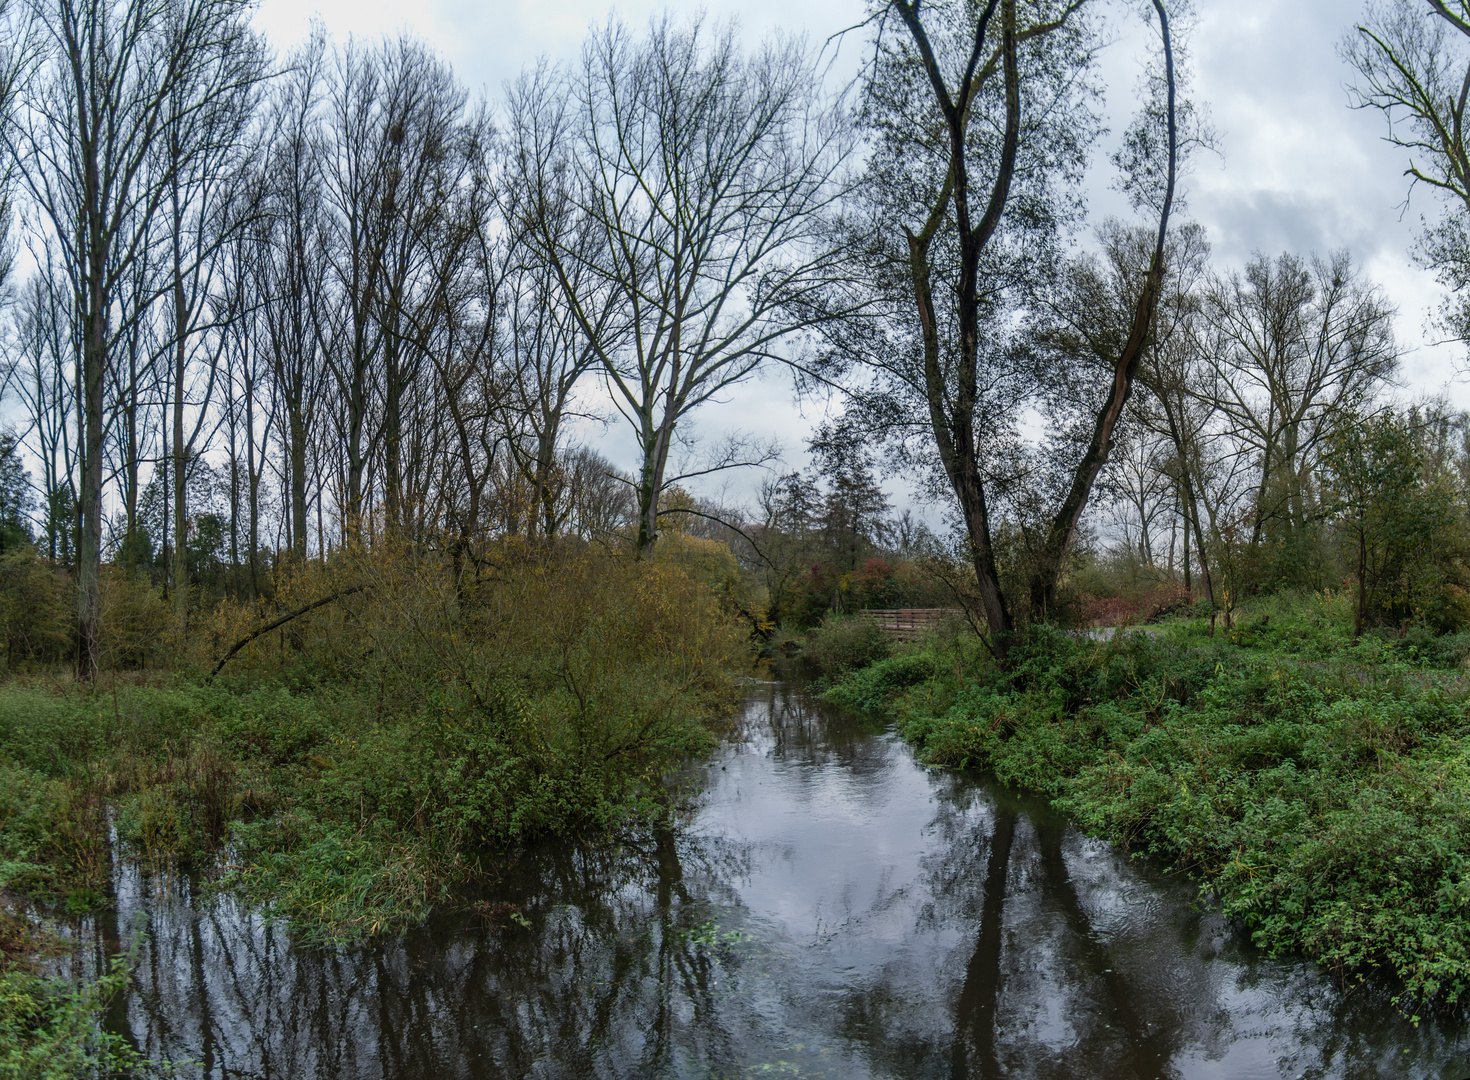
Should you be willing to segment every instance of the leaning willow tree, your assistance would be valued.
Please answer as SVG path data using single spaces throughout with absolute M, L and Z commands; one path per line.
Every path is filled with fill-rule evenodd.
M 1179 147 L 1174 52 L 1167 7 L 1157 0 L 1147 10 L 1159 33 L 1160 55 L 1148 70 L 1144 103 L 1115 156 L 1124 192 L 1155 221 L 1147 266 L 1126 301 L 1126 334 L 1093 379 L 1087 434 L 1059 453 L 1028 453 L 1021 435 L 1026 412 L 1044 398 L 1048 375 L 1019 328 L 1042 299 L 1050 273 L 1063 262 L 1062 238 L 1082 213 L 1076 193 L 1098 130 L 1092 69 L 1101 37 L 1097 3 L 1086 0 L 992 0 L 982 5 L 946 0 L 887 0 L 870 15 L 878 40 L 866 77 L 861 120 L 873 142 L 854 225 L 866 231 L 841 304 L 867 316 L 824 324 L 828 347 L 811 374 L 845 385 L 851 418 L 866 430 L 883 432 L 909 461 L 930 468 L 964 523 L 982 611 L 999 651 L 1021 617 L 1042 617 L 1053 604 L 1064 563 L 1136 382 L 1163 283 Z M 998 502 L 1032 501 L 1025 596 L 1007 595 L 997 557 Z

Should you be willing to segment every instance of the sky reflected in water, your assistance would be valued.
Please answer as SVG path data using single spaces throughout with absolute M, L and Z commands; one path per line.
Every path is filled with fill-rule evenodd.
M 1409 1024 L 1393 1010 L 1382 987 L 1344 993 L 1313 966 L 1265 958 L 1219 917 L 1201 910 L 1188 883 L 1155 873 L 1070 829 L 1039 800 L 1017 797 L 978 776 L 927 770 L 881 725 L 817 708 L 794 684 L 753 684 L 741 736 L 690 776 L 694 806 L 674 827 L 593 847 L 541 846 L 522 857 L 476 913 L 449 914 L 400 938 L 333 952 L 296 947 L 285 926 L 227 898 L 191 904 L 189 883 L 119 870 L 116 913 L 89 925 L 78 968 L 92 968 L 111 942 L 145 931 L 133 987 L 111 1018 L 150 1056 L 184 1062 L 180 1076 L 436 1080 L 483 1078 L 1004 1077 L 1067 1080 L 1470 1077 L 1470 1034 L 1463 1024 Z

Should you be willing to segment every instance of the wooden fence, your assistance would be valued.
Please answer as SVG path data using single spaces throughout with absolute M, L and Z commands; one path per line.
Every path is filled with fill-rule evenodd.
M 858 616 L 874 623 L 883 631 L 900 640 L 909 641 L 916 640 L 924 631 L 937 625 L 947 617 L 963 617 L 961 609 L 945 608 L 916 608 L 912 609 L 867 609 L 857 612 Z

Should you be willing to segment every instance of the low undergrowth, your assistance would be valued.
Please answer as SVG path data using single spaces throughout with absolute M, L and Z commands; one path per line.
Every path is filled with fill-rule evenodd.
M 51 681 L 0 685 L 0 861 L 6 888 L 55 913 L 85 911 L 106 902 L 110 859 L 128 856 L 162 869 L 188 866 L 279 911 L 308 939 L 335 940 L 402 927 L 468 881 L 494 875 L 499 855 L 538 834 L 609 827 L 654 812 L 663 794 L 662 777 L 673 762 L 711 745 L 735 698 L 734 674 L 749 658 L 743 634 L 699 574 L 669 560 L 639 563 L 585 551 L 503 553 L 471 573 L 455 574 L 446 563 L 390 551 L 341 559 L 344 565 L 309 568 L 282 587 L 281 608 L 356 580 L 370 587 L 251 644 L 210 684 L 203 662 L 223 649 L 202 647 L 199 670 L 106 682 L 93 691 Z M 219 612 L 198 634 L 225 643 L 270 612 Z M 122 850 L 108 848 L 111 829 Z
M 40 964 L 62 945 L 28 919 L 8 911 L 0 911 L 0 1078 L 23 1080 L 69 1080 L 77 1076 L 140 1076 L 157 1074 L 123 1039 L 105 1031 L 99 1019 L 108 1001 L 123 988 L 128 977 L 128 959 L 118 957 L 105 974 L 81 987 L 45 974 Z
M 1005 670 L 975 654 L 932 645 L 849 673 L 827 693 L 836 704 L 887 712 L 932 763 L 993 770 L 1002 782 L 1049 794 L 1083 829 L 1190 872 L 1270 951 L 1306 953 L 1347 979 L 1385 968 L 1402 981 L 1401 1006 L 1464 1007 L 1470 988 L 1470 682 L 1462 666 L 1470 641 L 1392 636 L 1356 642 L 1311 614 L 1298 619 L 1256 620 L 1209 638 L 1199 624 L 1184 624 L 1156 638 L 1135 632 L 1101 644 L 1041 627 L 1016 646 Z

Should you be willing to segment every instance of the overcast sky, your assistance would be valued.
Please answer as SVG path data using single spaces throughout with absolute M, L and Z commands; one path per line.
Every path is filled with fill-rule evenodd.
M 1188 215 L 1207 227 L 1217 267 L 1240 266 L 1254 251 L 1311 253 L 1346 247 L 1398 307 L 1405 394 L 1445 393 L 1460 407 L 1470 407 L 1470 379 L 1456 375 L 1460 349 L 1432 344 L 1425 320 L 1441 296 L 1432 276 L 1414 266 L 1410 254 L 1422 214 L 1434 219 L 1440 207 L 1430 192 L 1419 190 L 1405 211 L 1407 153 L 1383 143 L 1384 121 L 1377 113 L 1352 111 L 1345 87 L 1352 75 L 1337 56 L 1337 44 L 1363 10 L 1359 0 L 1197 0 L 1200 16 L 1191 44 L 1196 74 L 1196 97 L 1208 103 L 1224 156 L 1201 160 L 1188 180 Z M 337 40 L 409 30 L 438 47 L 465 83 L 496 98 L 502 84 L 537 56 L 574 58 L 589 24 L 605 20 L 612 9 L 604 0 L 428 0 L 415 7 L 381 0 L 262 0 L 258 22 L 279 48 L 302 41 L 314 14 Z M 702 8 L 718 18 L 737 13 L 745 33 L 754 40 L 779 27 L 819 43 L 863 17 L 862 0 L 712 0 Z M 700 428 L 713 434 L 732 427 L 780 436 L 796 465 L 813 418 L 797 415 L 780 375 L 736 390 L 699 417 Z M 1136 55 L 1149 40 L 1141 21 L 1122 18 L 1104 65 L 1117 129 L 1126 121 L 1136 77 Z M 623 20 L 642 26 L 656 10 L 696 10 L 695 6 L 638 0 L 614 6 Z M 602 449 L 625 469 L 633 466 L 631 440 L 610 429 Z M 1108 170 L 1101 168 L 1090 201 L 1097 214 L 1117 209 L 1118 197 L 1107 190 Z M 755 477 L 738 482 L 737 491 L 750 491 Z

